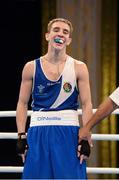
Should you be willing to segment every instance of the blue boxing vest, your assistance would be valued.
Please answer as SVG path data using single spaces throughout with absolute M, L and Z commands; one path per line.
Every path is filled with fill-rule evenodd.
M 75 71 L 74 66 L 74 61 L 75 61 L 72 57 L 68 56 L 63 70 L 58 80 L 54 81 L 49 80 L 45 75 L 43 71 L 41 61 L 42 58 L 37 58 L 39 59 L 34 60 L 35 66 L 33 81 L 32 100 L 32 110 L 35 111 L 49 111 L 66 110 L 70 109 L 75 110 L 79 107 L 78 100 L 78 93 L 79 95 L 77 88 Z

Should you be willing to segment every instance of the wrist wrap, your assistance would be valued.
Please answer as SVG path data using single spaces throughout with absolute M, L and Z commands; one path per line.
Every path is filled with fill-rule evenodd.
M 78 144 L 81 145 L 80 155 L 84 155 L 88 157 L 89 157 L 90 153 L 90 146 L 87 140 L 83 140 Z
M 22 133 L 18 133 L 18 137 L 17 141 L 16 148 L 18 154 L 23 154 L 26 152 L 24 151 L 28 149 L 28 146 L 25 132 Z

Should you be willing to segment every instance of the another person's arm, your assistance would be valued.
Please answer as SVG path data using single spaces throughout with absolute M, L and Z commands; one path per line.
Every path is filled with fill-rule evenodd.
M 83 139 L 87 140 L 88 139 L 89 141 L 90 131 L 91 129 L 102 120 L 109 115 L 116 109 L 119 107 L 119 88 L 117 88 L 105 101 L 101 103 L 101 104 L 98 108 L 97 110 L 92 117 L 83 128 L 80 129 L 79 136 L 79 141 L 81 141 Z
M 88 121 L 87 125 L 86 123 L 87 128 L 91 130 L 91 129 L 103 119 L 112 113 L 118 106 L 108 97 L 99 107 L 97 111 L 93 116 L 90 121 Z

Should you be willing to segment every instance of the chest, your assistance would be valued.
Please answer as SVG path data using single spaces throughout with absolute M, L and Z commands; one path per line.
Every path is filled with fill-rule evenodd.
M 58 80 L 61 76 L 63 72 L 65 67 L 65 63 L 59 64 L 52 64 L 48 62 L 46 63 L 42 63 L 42 70 L 47 79 L 51 80 L 52 81 Z

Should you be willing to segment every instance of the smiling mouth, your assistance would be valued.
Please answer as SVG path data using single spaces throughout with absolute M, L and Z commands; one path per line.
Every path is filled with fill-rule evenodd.
M 55 38 L 54 41 L 55 42 L 61 44 L 63 44 L 63 40 L 59 38 Z

